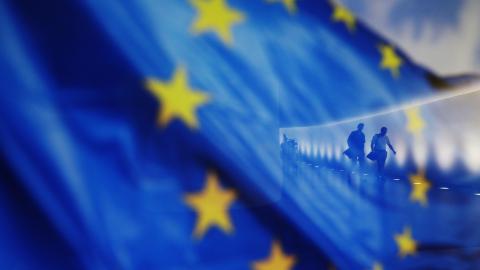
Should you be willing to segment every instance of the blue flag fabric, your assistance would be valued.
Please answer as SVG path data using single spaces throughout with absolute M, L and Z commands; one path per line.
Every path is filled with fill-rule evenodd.
M 0 99 L 2 160 L 2 239 L 7 239 L 0 253 L 5 268 L 178 269 L 317 269 L 335 265 L 341 269 L 392 268 L 449 266 L 469 266 L 475 263 L 475 249 L 461 265 L 455 252 L 439 264 L 437 253 L 452 249 L 450 242 L 467 241 L 467 237 L 449 238 L 450 243 L 432 243 L 433 254 L 421 254 L 421 248 L 404 234 L 400 245 L 395 245 L 395 233 L 402 232 L 404 217 L 418 213 L 377 199 L 381 194 L 373 180 L 366 196 L 347 185 L 334 185 L 351 177 L 340 174 L 330 175 L 326 160 L 317 165 L 323 170 L 311 172 L 312 161 L 300 155 L 290 160 L 297 168 L 286 172 L 280 154 L 280 128 L 326 124 L 383 110 L 437 94 L 426 78 L 428 72 L 412 63 L 392 44 L 364 28 L 347 9 L 326 1 L 241 1 L 227 0 L 159 1 L 54 1 L 47 3 L 24 0 L 0 3 L 0 33 L 3 44 L 0 50 L 3 94 Z M 427 235 L 428 223 L 419 222 L 410 224 L 415 240 Z M 466 203 L 444 211 L 447 216 L 460 208 L 473 219 L 476 207 Z M 408 199 L 409 185 L 398 187 L 398 204 L 413 204 Z M 469 234 L 468 227 L 458 227 L 457 233 Z M 409 167 L 396 169 L 408 175 Z M 308 186 L 323 180 L 324 186 Z M 474 248 L 478 236 L 467 245 Z

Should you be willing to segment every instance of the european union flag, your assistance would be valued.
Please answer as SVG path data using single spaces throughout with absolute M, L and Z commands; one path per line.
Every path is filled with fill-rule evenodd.
M 333 1 L 298 0 L 80 1 L 48 1 L 17 0 L 0 2 L 0 80 L 3 91 L 0 100 L 1 187 L 0 192 L 0 265 L 6 269 L 236 269 L 273 270 L 314 269 L 474 269 L 480 266 L 480 253 L 478 164 L 476 106 L 478 98 L 474 84 L 455 91 L 438 91 L 453 84 L 412 63 L 398 47 L 366 28 L 349 9 Z M 360 139 L 348 139 L 350 133 L 361 121 Z M 364 145 L 374 153 L 375 162 L 365 159 Z M 357 149 L 348 158 L 341 153 L 348 147 Z

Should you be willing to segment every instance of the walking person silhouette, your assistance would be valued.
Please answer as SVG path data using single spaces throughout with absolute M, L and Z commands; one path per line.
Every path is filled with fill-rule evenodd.
M 364 125 L 363 123 L 359 123 L 356 130 L 352 131 L 347 139 L 348 149 L 344 151 L 344 154 L 353 161 L 354 164 L 359 163 L 361 167 L 362 166 L 364 162 L 365 158 L 364 143 L 365 145 L 365 136 L 363 132 Z
M 383 172 L 384 167 L 387 156 L 386 146 L 389 145 L 388 146 L 393 153 L 394 154 L 396 154 L 396 152 L 391 144 L 389 139 L 387 135 L 387 129 L 386 127 L 382 127 L 380 133 L 374 135 L 371 142 L 371 153 L 368 154 L 367 157 L 372 160 L 377 161 L 378 171 L 379 173 Z

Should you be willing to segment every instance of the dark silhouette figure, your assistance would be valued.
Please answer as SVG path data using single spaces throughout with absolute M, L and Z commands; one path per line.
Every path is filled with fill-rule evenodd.
M 347 139 L 348 149 L 344 151 L 344 154 L 354 162 L 354 164 L 358 162 L 361 165 L 363 165 L 365 158 L 364 146 L 365 142 L 365 136 L 363 132 L 364 125 L 365 124 L 361 123 L 357 125 L 357 130 L 352 131 Z
M 391 144 L 389 139 L 387 135 L 387 129 L 386 127 L 382 127 L 380 133 L 374 135 L 371 142 L 371 150 L 372 152 L 367 155 L 368 158 L 372 160 L 377 161 L 378 171 L 382 172 L 384 168 L 387 155 L 386 146 L 388 146 L 395 155 L 397 153 L 396 152 Z
M 293 139 L 289 139 L 284 133 L 283 136 L 283 140 L 281 144 L 281 153 L 283 173 L 288 176 L 296 173 L 297 169 L 298 151 L 298 143 Z

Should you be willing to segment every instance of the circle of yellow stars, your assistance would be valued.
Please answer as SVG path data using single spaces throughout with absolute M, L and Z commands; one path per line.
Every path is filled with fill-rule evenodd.
M 188 84 L 187 73 L 184 67 L 177 67 L 177 68 L 170 81 L 163 81 L 152 78 L 147 79 L 146 87 L 157 99 L 161 106 L 158 115 L 158 123 L 162 126 L 167 126 L 172 120 L 177 119 L 181 120 L 189 127 L 193 129 L 198 128 L 199 124 L 197 119 L 196 112 L 199 107 L 206 104 L 210 99 L 209 95 L 203 92 L 192 89 Z M 219 39 L 228 45 L 232 45 L 233 41 L 232 27 L 246 20 L 246 15 L 242 12 L 233 8 L 228 5 L 227 0 L 190 0 L 190 4 L 196 11 L 196 16 L 191 27 L 192 32 L 196 35 L 212 32 L 217 35 Z M 379 49 L 381 56 L 381 60 L 380 64 L 381 68 L 390 70 L 393 77 L 397 78 L 399 75 L 399 69 L 403 62 L 401 58 L 397 55 L 393 47 L 388 45 L 379 45 Z M 350 10 L 332 0 L 332 21 L 344 23 L 351 32 L 355 31 L 356 23 L 356 18 Z M 415 115 L 414 111 L 411 112 L 407 111 L 407 116 L 410 120 L 409 127 L 414 133 L 423 127 L 423 123 Z M 296 0 L 265 0 L 270 3 L 282 3 L 290 14 L 296 13 L 297 9 Z
M 146 80 L 146 87 L 157 100 L 160 105 L 157 116 L 159 125 L 165 127 L 175 120 L 179 120 L 192 129 L 199 129 L 199 121 L 197 117 L 197 111 L 212 99 L 205 91 L 193 89 L 189 83 L 186 68 L 178 66 L 169 80 L 159 80 L 151 77 Z M 216 227 L 228 234 L 233 233 L 234 229 L 229 213 L 229 209 L 237 197 L 235 192 L 230 189 L 223 189 L 220 185 L 217 174 L 208 171 L 205 186 L 202 191 L 185 195 L 184 202 L 198 214 L 193 236 L 201 239 L 211 228 Z M 232 46 L 234 39 L 232 32 L 232 28 L 246 20 L 246 15 L 242 12 L 229 6 L 226 0 L 190 0 L 189 2 L 196 12 L 196 16 L 191 25 L 191 32 L 195 35 L 212 33 L 227 46 Z M 296 262 L 296 258 L 283 252 L 279 241 L 274 241 L 268 258 L 255 262 L 252 266 L 254 270 L 290 270 Z M 392 45 L 382 44 L 377 47 L 381 57 L 379 65 L 382 69 L 389 70 L 393 78 L 398 78 L 403 61 Z M 425 177 L 423 172 L 410 176 L 410 182 L 412 186 L 410 197 L 411 202 L 418 202 L 424 207 L 427 203 L 427 193 L 430 187 L 430 183 Z M 343 23 L 349 32 L 355 33 L 357 21 L 353 11 L 331 0 L 332 10 L 331 21 Z M 415 254 L 417 245 L 413 238 L 411 229 L 407 226 L 402 233 L 393 236 L 401 257 Z M 406 109 L 407 129 L 413 134 L 418 135 L 423 129 L 425 125 L 418 108 Z M 271 4 L 279 3 L 283 5 L 288 13 L 292 15 L 298 12 L 297 0 L 264 0 Z M 376 270 L 383 270 L 383 265 L 379 262 L 374 262 L 372 268 Z

